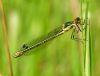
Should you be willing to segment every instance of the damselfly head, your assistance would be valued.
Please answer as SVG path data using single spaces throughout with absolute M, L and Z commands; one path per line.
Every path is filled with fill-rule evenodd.
M 78 16 L 75 20 L 75 24 L 80 24 L 81 22 L 81 20 Z

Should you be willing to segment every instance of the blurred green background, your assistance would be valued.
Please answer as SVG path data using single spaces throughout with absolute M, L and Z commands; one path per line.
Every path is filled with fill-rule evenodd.
M 71 37 L 72 30 L 66 33 L 50 42 L 36 49 L 33 49 L 33 51 L 35 50 L 38 52 L 32 52 L 32 54 L 28 54 L 18 58 L 14 58 L 13 56 L 15 52 L 16 51 L 25 43 L 33 39 L 34 40 L 39 37 L 47 33 L 57 27 L 62 25 L 64 22 L 72 20 L 78 16 L 80 17 L 80 1 L 78 0 L 12 0 L 6 1 L 8 0 L 3 0 L 5 15 L 6 13 L 7 23 L 7 27 L 8 37 L 10 49 L 11 56 L 12 62 L 13 72 L 14 76 L 82 76 L 82 51 L 80 45 L 77 41 L 73 40 L 71 40 L 70 35 Z M 99 46 L 100 36 L 99 34 L 100 30 L 100 20 L 99 13 L 100 15 L 99 5 L 100 1 L 98 0 L 91 0 L 89 4 L 90 4 L 89 12 L 90 20 L 90 24 L 91 30 L 90 28 L 92 43 L 92 51 L 93 53 L 92 58 L 93 68 L 92 66 L 93 72 L 93 76 L 100 76 L 100 50 Z M 1 15 L 0 17 L 0 76 L 9 76 L 8 61 L 6 49 L 4 43 L 3 33 L 2 29 Z

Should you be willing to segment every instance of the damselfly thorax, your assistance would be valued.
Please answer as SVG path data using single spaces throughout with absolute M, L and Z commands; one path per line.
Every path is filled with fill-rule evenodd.
M 78 17 L 72 21 L 66 22 L 62 25 L 59 27 L 55 29 L 51 32 L 49 33 L 45 36 L 38 40 L 35 40 L 37 41 L 33 43 L 29 43 L 23 44 L 23 46 L 19 49 L 20 50 L 16 52 L 14 56 L 14 57 L 18 57 L 23 55 L 25 53 L 31 50 L 32 49 L 33 49 L 40 46 L 41 45 L 51 40 L 52 40 L 57 37 L 68 31 L 73 28 L 75 30 L 78 32 L 80 31 L 81 32 L 80 26 L 81 22 L 81 19 Z

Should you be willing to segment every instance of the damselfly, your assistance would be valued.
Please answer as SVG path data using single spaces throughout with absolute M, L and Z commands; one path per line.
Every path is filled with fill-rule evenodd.
M 14 57 L 18 57 L 21 56 L 32 49 L 33 49 L 51 40 L 52 40 L 57 37 L 68 31 L 73 28 L 75 31 L 79 32 L 80 31 L 81 32 L 80 26 L 81 22 L 81 19 L 78 17 L 72 21 L 66 22 L 61 26 L 53 30 L 52 32 L 48 33 L 48 35 L 44 37 L 41 37 L 43 38 L 33 43 L 32 42 L 30 43 L 23 44 L 23 45 L 20 49 L 20 50 L 15 53 Z

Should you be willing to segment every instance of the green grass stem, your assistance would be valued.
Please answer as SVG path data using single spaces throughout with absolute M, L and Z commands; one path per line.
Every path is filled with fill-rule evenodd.
M 82 34 L 84 35 L 82 35 L 84 39 L 85 37 L 85 41 L 83 45 L 83 51 L 82 60 L 83 61 L 82 64 L 83 62 L 82 66 L 83 64 L 82 71 L 82 75 L 85 76 L 91 76 L 91 62 L 90 64 L 91 60 L 90 62 L 91 58 L 91 48 L 90 44 L 91 46 L 90 39 L 91 41 L 90 36 L 90 29 L 88 28 L 90 28 L 88 15 L 89 9 L 89 0 L 84 0 L 86 1 L 81 0 L 81 16 L 83 20 L 83 15 L 84 13 L 82 12 L 85 12 L 85 19 L 84 17 L 85 21 L 85 24 L 84 22 L 85 29 Z M 85 5 L 85 9 L 83 9 L 83 2 Z
M 8 65 L 9 69 L 8 67 L 9 72 L 9 76 L 13 76 L 12 66 L 11 59 L 9 46 L 8 39 L 7 26 L 6 18 L 3 5 L 3 1 L 1 0 L 0 1 L 0 7 L 2 18 L 2 27 L 4 28 L 2 28 L 4 36 L 4 41 L 7 51 L 6 50 L 7 54 L 7 56 L 8 60 L 7 58 L 8 62 Z

